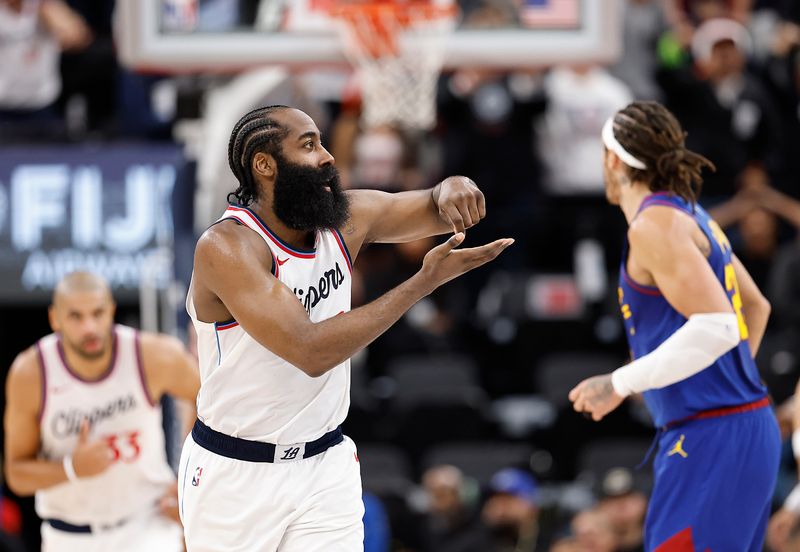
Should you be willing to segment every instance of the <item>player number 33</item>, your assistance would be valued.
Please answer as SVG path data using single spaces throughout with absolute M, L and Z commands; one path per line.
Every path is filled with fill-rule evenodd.
M 132 431 L 117 435 L 111 435 L 104 438 L 108 446 L 112 453 L 114 462 L 121 461 L 127 463 L 135 462 L 138 458 L 141 452 L 139 441 L 139 431 Z

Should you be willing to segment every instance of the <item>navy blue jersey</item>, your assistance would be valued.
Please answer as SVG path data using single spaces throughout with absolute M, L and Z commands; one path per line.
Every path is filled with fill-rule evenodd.
M 741 341 L 736 347 L 716 360 L 714 364 L 691 377 L 666 387 L 645 392 L 644 398 L 657 426 L 663 426 L 670 422 L 686 418 L 702 411 L 748 403 L 763 398 L 767 392 L 761 381 L 747 341 L 748 331 L 732 260 L 731 246 L 721 229 L 699 205 L 693 205 L 677 196 L 667 193 L 655 193 L 644 199 L 636 216 L 650 206 L 665 206 L 677 209 L 692 217 L 709 240 L 711 248 L 708 262 L 717 278 L 726 291 L 738 319 Z M 657 288 L 636 283 L 626 272 L 627 248 L 626 244 L 620 274 L 618 294 L 632 357 L 638 358 L 654 350 L 686 322 L 686 318 L 672 307 Z

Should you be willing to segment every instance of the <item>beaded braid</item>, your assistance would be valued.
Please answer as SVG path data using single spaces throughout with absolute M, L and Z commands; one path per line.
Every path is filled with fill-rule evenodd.
M 692 203 L 696 203 L 702 186 L 702 171 L 705 167 L 715 171 L 713 163 L 704 157 L 686 148 L 685 143 L 686 134 L 673 114 L 659 103 L 650 101 L 638 101 L 629 105 L 617 113 L 614 119 L 614 134 L 622 146 L 635 157 L 643 161 L 648 168 L 644 170 L 629 168 L 629 175 L 632 180 L 647 182 L 652 191 L 669 191 Z
M 231 170 L 239 183 L 238 188 L 233 192 L 229 193 L 227 198 L 229 203 L 236 203 L 246 206 L 253 202 L 258 196 L 258 187 L 251 170 L 252 157 L 256 152 L 275 153 L 280 149 L 280 141 L 286 134 L 288 130 L 269 115 L 277 111 L 289 108 L 282 105 L 273 105 L 255 109 L 244 115 L 236 124 L 232 130 L 228 146 L 228 160 Z

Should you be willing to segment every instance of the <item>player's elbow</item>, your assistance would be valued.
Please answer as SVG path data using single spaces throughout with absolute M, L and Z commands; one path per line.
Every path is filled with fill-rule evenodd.
M 324 366 L 320 365 L 319 366 L 313 367 L 304 372 L 308 375 L 313 378 L 318 378 L 324 375 L 330 369 Z
M 288 359 L 294 366 L 307 375 L 313 378 L 317 378 L 323 375 L 331 368 L 322 355 L 316 353 L 313 347 L 304 346 L 293 349 L 297 351 L 292 359 Z
M 744 299 L 743 308 L 746 315 L 749 320 L 767 320 L 772 310 L 771 302 L 761 293 L 759 292 Z
M 307 356 L 294 365 L 297 367 L 307 375 L 313 378 L 317 378 L 322 376 L 332 369 L 336 367 L 340 362 L 324 357 L 321 355 L 307 355 Z
M 21 498 L 29 497 L 35 495 L 35 489 L 22 485 L 17 484 L 17 482 L 12 482 L 12 480 L 7 480 L 7 487 L 17 496 Z
M 770 301 L 763 295 L 759 294 L 759 296 L 756 301 L 756 308 L 761 314 L 765 319 L 771 314 L 772 308 Z
M 296 345 L 289 348 L 295 357 L 289 360 L 293 365 L 312 378 L 319 378 L 344 361 L 339 352 L 332 346 L 328 336 L 318 327 L 314 325 L 298 339 Z
M 325 373 L 331 368 L 320 362 L 312 361 L 295 364 L 295 366 L 307 375 L 313 378 L 318 378 L 325 374 Z
M 24 497 L 31 496 L 35 493 L 35 489 L 29 488 L 29 486 L 24 484 L 24 479 L 19 472 L 15 462 L 6 462 L 4 470 L 5 481 L 8 488 L 15 494 L 20 497 Z

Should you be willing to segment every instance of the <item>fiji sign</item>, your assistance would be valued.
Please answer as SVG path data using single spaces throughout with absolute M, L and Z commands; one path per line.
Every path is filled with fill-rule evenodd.
M 133 296 L 145 275 L 159 286 L 166 286 L 172 278 L 174 233 L 173 214 L 173 193 L 182 162 L 179 152 L 173 148 L 112 147 L 88 150 L 84 148 L 0 149 L 0 300 L 19 302 L 42 299 L 50 294 L 57 281 L 67 273 L 77 269 L 88 269 L 106 276 L 117 294 Z

